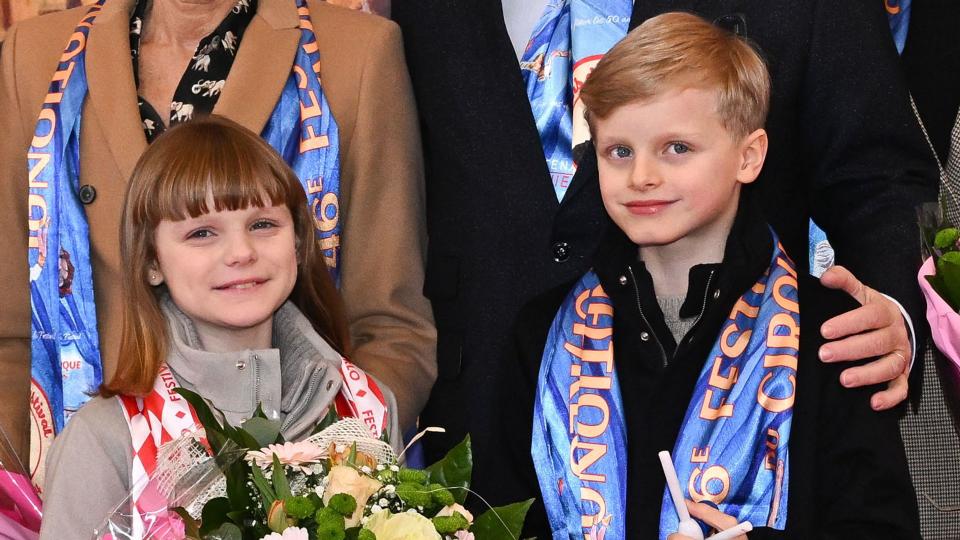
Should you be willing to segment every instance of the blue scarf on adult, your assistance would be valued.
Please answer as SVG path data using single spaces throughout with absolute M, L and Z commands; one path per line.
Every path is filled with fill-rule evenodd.
M 27 160 L 29 175 L 29 231 L 28 248 L 32 315 L 31 362 L 32 379 L 31 413 L 40 436 L 33 439 L 35 454 L 62 430 L 70 413 L 78 409 L 101 384 L 102 376 L 88 224 L 79 196 L 80 151 L 79 146 L 83 103 L 88 90 L 85 68 L 86 41 L 91 27 L 107 0 L 99 0 L 81 20 L 64 51 L 38 119 Z M 279 152 L 300 178 L 315 217 L 316 233 L 332 275 L 338 280 L 340 240 L 339 205 L 340 177 L 338 128 L 320 84 L 320 58 L 306 0 L 295 0 L 300 20 L 300 38 L 291 74 L 261 136 Z
M 558 200 L 562 200 L 576 170 L 573 147 L 589 138 L 579 101 L 579 90 L 589 74 L 605 53 L 626 35 L 633 7 L 633 0 L 550 0 L 534 30 L 520 63 L 528 96 L 541 138 L 541 142 Z
M 686 499 L 713 502 L 723 512 L 753 525 L 784 529 L 787 517 L 789 474 L 789 446 L 799 347 L 799 312 L 796 269 L 774 234 L 774 248 L 767 272 L 741 296 L 722 326 L 697 382 L 671 455 Z M 629 530 L 626 521 L 626 432 L 630 427 L 624 412 L 613 356 L 613 306 L 592 270 L 575 285 L 552 323 L 541 364 L 535 400 L 532 454 L 554 539 L 583 538 L 584 534 L 604 529 L 608 538 L 625 538 Z M 678 530 L 678 516 L 669 492 L 665 490 L 661 510 L 660 539 Z

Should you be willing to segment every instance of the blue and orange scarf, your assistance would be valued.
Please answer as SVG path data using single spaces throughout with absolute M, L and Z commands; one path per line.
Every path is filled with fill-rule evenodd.
M 62 430 L 71 412 L 76 411 L 101 384 L 102 375 L 88 223 L 79 197 L 81 112 L 88 89 L 85 68 L 86 45 L 89 31 L 107 0 L 101 0 L 81 19 L 64 50 L 38 119 L 26 164 L 29 172 L 29 227 L 28 250 L 30 274 L 32 340 L 31 345 L 31 412 L 35 432 L 31 450 L 35 472 L 42 466 L 43 456 L 54 435 Z M 261 136 L 279 152 L 301 180 L 315 219 L 316 233 L 333 278 L 338 279 L 341 228 L 339 218 L 340 167 L 338 127 L 320 83 L 320 58 L 306 0 L 295 0 L 300 22 L 300 38 L 291 74 Z
M 775 245 L 768 269 L 738 300 L 722 327 L 697 382 L 671 455 L 686 499 L 713 502 L 723 512 L 753 525 L 783 529 L 786 523 L 789 479 L 789 447 L 799 348 L 799 312 L 796 268 L 774 236 Z M 552 323 L 541 364 L 535 400 L 532 454 L 554 539 L 583 538 L 585 534 L 603 527 L 610 538 L 626 538 L 629 531 L 626 521 L 627 431 L 630 427 L 625 416 L 613 357 L 613 305 L 592 270 L 575 285 Z M 678 530 L 678 516 L 669 492 L 665 492 L 661 508 L 660 539 Z
M 535 28 L 520 62 L 528 96 L 540 135 L 542 146 L 558 200 L 562 200 L 576 170 L 573 148 L 588 139 L 588 132 L 579 101 L 579 89 L 595 66 L 606 52 L 626 35 L 632 12 L 633 0 L 550 0 Z

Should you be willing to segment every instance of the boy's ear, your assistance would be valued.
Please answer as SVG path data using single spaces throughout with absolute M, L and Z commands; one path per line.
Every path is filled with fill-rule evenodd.
M 751 183 L 756 180 L 760 173 L 765 160 L 768 147 L 768 137 L 766 131 L 762 128 L 754 131 L 743 138 L 740 148 L 741 162 L 737 175 L 738 182 L 745 184 Z

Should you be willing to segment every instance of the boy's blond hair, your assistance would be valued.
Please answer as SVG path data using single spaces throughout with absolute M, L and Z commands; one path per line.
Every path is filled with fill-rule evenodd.
M 764 126 L 770 94 L 770 78 L 764 63 L 757 51 L 743 39 L 690 13 L 672 12 L 653 17 L 636 28 L 610 50 L 598 64 L 581 89 L 580 96 L 586 106 L 586 116 L 593 132 L 593 119 L 605 119 L 619 106 L 651 99 L 671 89 L 688 88 L 716 88 L 718 92 L 717 112 L 724 127 L 736 137 L 742 137 Z

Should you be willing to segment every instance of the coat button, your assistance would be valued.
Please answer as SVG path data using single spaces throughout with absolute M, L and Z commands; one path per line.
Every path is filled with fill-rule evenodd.
M 238 370 L 244 370 L 246 366 L 246 361 L 242 359 L 238 359 L 235 365 Z
M 714 291 L 713 296 L 714 301 L 720 297 L 720 290 L 718 289 Z
M 86 205 L 90 204 L 95 200 L 96 196 L 96 190 L 94 186 L 88 184 L 80 187 L 79 192 L 79 197 L 81 202 Z
M 645 342 L 649 341 L 650 337 L 650 334 L 645 331 L 640 333 L 640 339 Z
M 566 242 L 558 242 L 553 245 L 553 249 L 554 261 L 558 263 L 564 262 L 568 260 L 570 256 L 570 245 Z
M 628 281 L 626 277 L 627 276 L 622 275 L 620 277 L 619 275 L 618 281 L 621 286 L 625 286 L 626 285 Z

